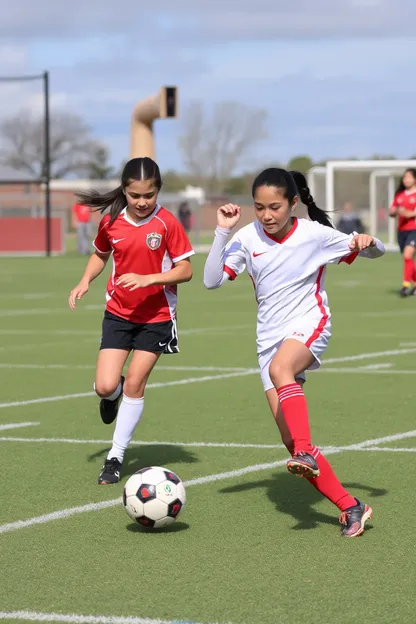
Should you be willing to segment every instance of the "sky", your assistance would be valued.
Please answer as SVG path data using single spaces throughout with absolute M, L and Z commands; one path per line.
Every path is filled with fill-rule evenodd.
M 365 157 L 378 153 L 406 158 L 416 153 L 416 140 L 413 121 L 416 86 L 414 74 L 414 55 L 416 39 L 416 0 L 295 0 L 291 3 L 280 0 L 161 0 L 138 2 L 134 0 L 53 0 L 22 0 L 12 3 L 0 0 L 0 76 L 36 74 L 49 69 L 52 110 L 65 109 L 78 114 L 90 125 L 92 135 L 109 146 L 112 162 L 117 166 L 129 156 L 130 116 L 136 102 L 156 93 L 162 85 L 178 85 L 181 113 L 194 101 L 202 100 L 208 111 L 218 102 L 231 100 L 264 109 L 268 112 L 267 137 L 252 150 L 244 168 L 273 163 L 286 163 L 293 155 L 308 154 L 316 161 L 328 158 Z M 183 158 L 177 144 L 185 123 L 182 113 L 178 119 L 155 121 L 156 157 L 162 169 L 183 170 Z M 42 111 L 42 95 L 40 83 L 0 83 L 0 121 L 24 108 Z

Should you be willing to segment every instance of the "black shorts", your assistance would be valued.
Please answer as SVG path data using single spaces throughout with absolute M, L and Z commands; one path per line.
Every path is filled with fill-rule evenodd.
M 408 246 L 416 247 L 416 230 L 411 230 L 407 231 L 398 231 L 398 244 L 401 252 L 403 253 L 405 247 Z
M 170 354 L 179 352 L 176 321 L 171 321 L 155 323 L 139 324 L 130 322 L 105 310 L 102 326 L 102 335 L 100 349 L 114 349 L 139 350 L 154 353 L 159 353 Z

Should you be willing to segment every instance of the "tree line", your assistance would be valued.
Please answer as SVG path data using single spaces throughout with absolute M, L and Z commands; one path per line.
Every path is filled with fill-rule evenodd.
M 181 132 L 178 142 L 178 147 L 182 155 L 183 171 L 165 171 L 164 176 L 164 191 L 169 192 L 181 191 L 188 184 L 204 187 L 210 195 L 245 195 L 250 193 L 251 182 L 256 172 L 263 167 L 280 165 L 306 173 L 312 166 L 323 164 L 306 155 L 295 156 L 288 163 L 253 163 L 250 157 L 255 147 L 268 137 L 267 125 L 268 115 L 266 110 L 236 102 L 218 102 L 209 112 L 202 102 L 195 101 L 189 104 L 182 113 Z M 50 133 L 50 165 L 52 178 L 84 177 L 91 179 L 110 179 L 119 175 L 124 163 L 117 167 L 112 166 L 109 150 L 106 145 L 92 136 L 91 130 L 80 116 L 67 111 L 52 111 Z M 43 173 L 44 133 L 43 119 L 35 117 L 26 111 L 22 111 L 0 123 L 0 164 L 19 172 L 24 176 L 40 178 Z M 373 155 L 368 158 L 396 158 L 391 155 Z M 364 174 L 362 182 L 365 187 L 368 182 L 368 175 Z

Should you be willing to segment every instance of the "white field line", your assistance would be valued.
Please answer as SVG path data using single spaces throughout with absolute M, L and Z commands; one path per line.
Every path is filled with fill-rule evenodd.
M 19 620 L 37 622 L 45 622 L 75 624 L 188 624 L 198 624 L 198 622 L 187 620 L 171 620 L 146 618 L 131 616 L 97 616 L 72 614 L 46 613 L 30 611 L 14 611 L 10 612 L 4 611 L 0 611 L 0 620 Z
M 40 422 L 21 422 L 19 423 L 14 423 L 4 424 L 0 425 L 0 431 L 14 429 L 29 427 L 40 425 Z
M 408 448 L 404 447 L 400 448 L 390 447 L 380 447 L 374 446 L 376 447 L 368 447 L 361 449 L 351 449 L 358 451 L 379 452 L 416 452 L 416 448 Z
M 50 369 L 65 370 L 69 369 L 74 370 L 78 369 L 83 370 L 95 370 L 96 366 L 92 364 L 69 365 L 63 364 L 11 364 L 7 363 L 0 363 L 0 368 L 23 369 Z M 201 371 L 224 372 L 229 372 L 246 371 L 251 369 L 244 367 L 227 367 L 205 366 L 169 366 L 157 365 L 154 372 L 161 371 Z
M 194 383 L 245 376 L 259 373 L 259 369 L 253 368 L 229 373 L 229 374 L 192 378 L 161 383 L 152 383 L 148 384 L 147 389 L 172 386 L 181 385 L 185 385 L 189 383 Z M 23 401 L 4 403 L 0 403 L 0 409 L 4 408 L 34 404 L 89 397 L 94 395 L 94 392 L 86 392 L 72 394 L 47 397 L 42 397 Z M 412 353 L 416 353 L 416 348 L 412 349 L 400 349 L 378 352 L 358 354 L 354 356 L 347 356 L 339 358 L 326 359 L 325 364 L 341 362 L 357 361 L 367 359 L 382 357 L 390 355 L 399 355 Z M 356 372 L 357 369 L 325 369 L 325 365 L 320 371 L 333 372 Z M 378 371 L 367 370 L 368 373 L 385 373 L 389 374 L 394 371 L 390 371 L 376 370 Z M 415 371 L 396 371 L 397 374 L 409 374 Z M 363 370 L 361 372 L 367 371 Z
M 204 382 L 208 381 L 253 375 L 258 373 L 258 369 L 245 369 L 247 370 L 234 372 L 218 375 L 204 376 L 171 381 L 151 383 L 146 386 L 146 389 L 159 388 L 164 388 L 170 386 L 187 385 L 187 384 Z M 4 403 L 0 403 L 0 408 L 14 407 L 40 403 L 53 402 L 61 400 L 67 400 L 77 398 L 82 398 L 96 396 L 95 392 L 85 392 L 73 394 L 44 397 L 23 401 Z
M 24 521 L 20 520 L 13 522 L 0 525 L 0 534 L 29 527 L 34 525 L 41 524 L 70 517 L 84 512 L 95 511 L 119 505 L 123 502 L 120 496 L 115 499 L 60 510 L 29 519 Z M 185 487 L 210 483 L 218 481 L 242 476 L 250 473 L 277 468 L 286 464 L 287 460 L 286 459 L 273 462 L 253 465 L 232 471 L 209 475 L 189 480 L 184 482 Z M 364 440 L 362 442 L 343 447 L 330 447 L 325 450 L 325 455 L 336 454 L 345 451 L 362 449 L 386 442 L 412 437 L 416 437 L 416 430 L 390 435 L 381 438 Z
M 385 351 L 364 353 L 359 354 L 351 356 L 338 357 L 325 359 L 323 361 L 323 368 L 328 364 L 339 363 L 344 362 L 365 360 L 366 359 L 372 359 L 382 357 L 398 355 L 402 355 L 416 353 L 416 348 L 404 348 L 402 349 L 397 349 Z
M 311 371 L 320 374 L 328 373 L 367 374 L 372 374 L 376 375 L 385 374 L 392 375 L 390 374 L 403 375 L 411 375 L 416 374 L 416 369 L 407 370 L 397 369 L 370 369 L 365 367 L 361 368 L 360 367 L 356 368 L 326 368 L 324 367 L 318 371 Z
M 283 449 L 286 447 L 281 444 L 267 444 L 223 442 L 183 442 L 161 441 L 146 441 L 139 440 L 135 441 L 131 441 L 129 445 L 144 446 L 173 446 L 203 448 L 242 448 L 267 449 Z M 111 440 L 78 439 L 64 438 L 38 438 L 0 437 L 0 442 L 15 442 L 19 443 L 23 442 L 30 443 L 56 443 L 79 444 L 111 445 Z
M 364 366 L 360 366 L 359 369 L 362 370 L 374 370 L 389 369 L 393 367 L 393 363 L 380 363 L 376 364 L 371 364 Z

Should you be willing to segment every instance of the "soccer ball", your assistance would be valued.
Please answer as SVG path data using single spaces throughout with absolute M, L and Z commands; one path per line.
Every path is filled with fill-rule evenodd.
M 166 468 L 160 467 L 146 467 L 136 472 L 127 480 L 123 493 L 123 505 L 130 518 L 145 527 L 152 528 L 161 528 L 172 524 L 178 517 L 186 501 L 186 492 L 182 481 L 176 474 Z

